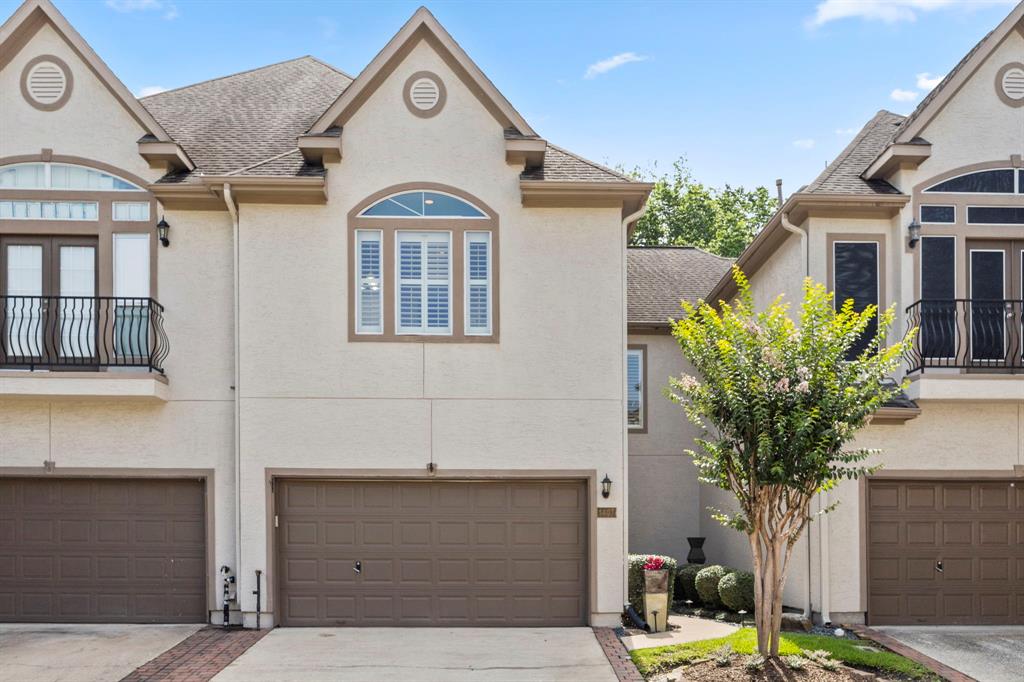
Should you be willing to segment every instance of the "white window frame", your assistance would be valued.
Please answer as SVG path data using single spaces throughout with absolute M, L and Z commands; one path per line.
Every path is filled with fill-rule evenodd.
M 355 330 L 358 335 L 382 335 L 384 319 L 384 286 L 385 258 L 383 230 L 357 229 L 355 233 L 354 275 L 355 299 Z M 377 326 L 364 326 L 362 318 L 362 283 L 363 279 L 361 251 L 361 244 L 365 238 L 369 241 L 375 240 L 378 244 L 380 263 L 380 272 L 377 295 L 380 314 Z
M 90 201 L 55 199 L 1 199 L 0 203 L 10 203 L 12 207 L 12 215 L 2 219 L 9 220 L 79 222 L 97 222 L 99 218 L 99 203 L 95 201 Z M 57 205 L 72 204 L 78 204 L 84 207 L 89 206 L 93 208 L 94 217 L 83 217 L 79 218 L 71 217 L 49 217 L 43 216 L 43 204 L 53 204 L 55 213 Z M 13 216 L 13 204 L 40 204 L 40 216 Z
M 43 166 L 43 185 L 34 187 L 10 188 L 3 188 L 9 191 L 24 190 L 51 190 L 60 192 L 77 191 L 102 192 L 132 192 L 145 191 L 142 187 L 114 173 L 85 165 L 60 162 L 31 161 L 19 163 L 0 165 L 0 172 L 11 168 L 25 166 Z M 53 166 L 79 168 L 109 176 L 131 186 L 130 188 L 114 188 L 106 189 L 84 188 L 52 188 L 52 174 L 51 170 Z
M 626 392 L 625 396 L 626 402 L 626 412 L 625 417 L 627 428 L 631 431 L 643 431 L 646 427 L 645 380 L 645 374 L 646 354 L 643 348 L 628 348 L 626 352 Z M 629 358 L 634 355 L 638 357 L 639 369 L 639 403 L 640 407 L 638 415 L 639 419 L 638 423 L 630 423 L 629 416 Z
M 399 336 L 411 335 L 424 336 L 451 336 L 453 331 L 454 294 L 453 289 L 453 232 L 448 230 L 395 230 L 394 261 L 395 265 L 394 286 L 395 316 L 395 334 Z M 421 326 L 416 328 L 403 327 L 401 323 L 401 297 L 402 277 L 400 259 L 400 252 L 402 241 L 410 241 L 409 236 L 415 236 L 423 246 L 421 253 L 421 276 L 419 280 L 421 288 Z M 428 278 L 428 252 L 427 245 L 431 238 L 435 239 L 441 235 L 446 236 L 448 248 L 447 279 L 443 282 L 448 286 L 447 317 L 448 325 L 444 328 L 429 328 L 428 323 L 428 292 L 430 286 L 440 284 L 441 280 Z
M 116 222 L 149 222 L 151 218 L 150 202 L 146 201 L 113 201 L 111 209 L 111 221 Z M 136 220 L 129 218 L 117 218 L 117 210 L 119 206 L 145 206 L 145 214 L 143 218 Z
M 953 204 L 946 204 L 922 203 L 918 208 L 918 215 L 919 219 L 922 224 L 937 225 L 954 225 L 957 221 L 957 205 Z M 953 208 L 953 220 L 948 222 L 935 222 L 923 220 L 923 210 L 925 207 L 932 208 Z
M 491 336 L 493 331 L 493 243 L 491 231 L 485 230 L 478 231 L 467 231 L 463 233 L 464 248 L 463 260 L 464 280 L 463 284 L 464 290 L 463 296 L 464 332 L 466 336 Z M 487 296 L 487 321 L 485 327 L 472 327 L 471 322 L 471 312 L 470 289 L 471 285 L 478 286 L 482 284 L 486 286 Z M 472 280 L 470 274 L 470 243 L 483 241 L 487 247 L 486 279 L 482 280 Z

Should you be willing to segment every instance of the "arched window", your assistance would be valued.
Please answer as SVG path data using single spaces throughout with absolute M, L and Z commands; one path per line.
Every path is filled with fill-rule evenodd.
M 86 167 L 61 163 L 25 163 L 0 167 L 0 189 L 44 190 L 48 189 L 82 191 L 142 191 L 141 187 L 109 173 Z
M 1024 192 L 1024 187 L 1017 188 L 1015 169 L 992 169 L 973 172 L 947 179 L 927 188 L 924 192 L 933 193 L 973 193 L 996 194 L 1011 194 Z
M 436 340 L 441 338 L 468 341 L 496 341 L 496 275 L 497 219 L 489 209 L 455 189 L 429 186 L 378 194 L 350 213 L 350 265 L 353 276 L 351 340 Z
M 471 203 L 452 195 L 434 191 L 413 191 L 396 194 L 380 200 L 363 210 L 359 215 L 363 217 L 426 218 L 438 217 L 455 218 L 485 218 L 486 214 Z

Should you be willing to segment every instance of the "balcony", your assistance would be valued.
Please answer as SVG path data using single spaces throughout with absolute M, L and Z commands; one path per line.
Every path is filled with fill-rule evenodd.
M 170 350 L 163 324 L 163 307 L 152 298 L 0 295 L 0 396 L 53 397 L 148 397 L 167 399 L 163 363 Z
M 1015 375 L 1024 374 L 1024 301 L 1012 299 L 944 299 L 940 300 L 919 300 L 906 309 L 908 328 L 917 327 L 919 331 L 907 356 L 908 373 L 914 383 L 909 392 L 914 399 L 1024 399 L 1024 383 Z

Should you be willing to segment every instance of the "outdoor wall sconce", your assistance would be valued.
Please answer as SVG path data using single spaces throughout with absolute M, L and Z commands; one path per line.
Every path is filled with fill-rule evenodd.
M 603 498 L 607 499 L 610 495 L 612 482 L 607 474 L 601 482 L 601 493 Z
M 908 244 L 909 248 L 914 249 L 921 238 L 921 224 L 914 218 L 908 226 L 909 241 Z
M 164 247 L 168 247 L 170 242 L 168 236 L 170 226 L 163 216 L 157 224 L 156 227 L 159 239 L 161 243 Z

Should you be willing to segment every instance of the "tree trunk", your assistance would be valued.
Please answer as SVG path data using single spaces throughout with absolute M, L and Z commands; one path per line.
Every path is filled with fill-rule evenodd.
M 755 581 L 755 612 L 754 616 L 757 632 L 758 652 L 766 658 L 778 656 L 780 643 L 783 591 L 789 561 L 792 551 L 783 533 L 765 533 L 758 523 L 747 533 L 752 552 Z

